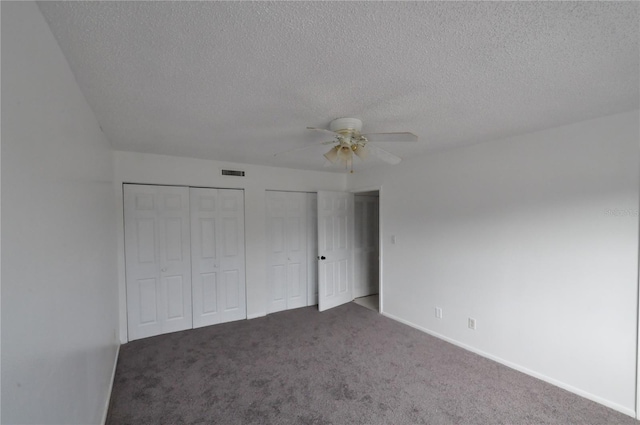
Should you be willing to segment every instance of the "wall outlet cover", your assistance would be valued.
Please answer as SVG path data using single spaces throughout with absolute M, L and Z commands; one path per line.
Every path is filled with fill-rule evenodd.
M 468 325 L 469 329 L 476 330 L 476 320 L 472 318 L 468 318 Z

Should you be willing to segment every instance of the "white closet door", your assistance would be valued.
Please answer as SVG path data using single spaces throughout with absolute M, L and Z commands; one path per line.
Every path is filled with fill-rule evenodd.
M 307 304 L 308 282 L 307 267 L 308 259 L 307 234 L 308 194 L 304 193 L 268 191 L 266 195 L 267 207 L 267 244 L 268 250 L 267 257 L 268 309 L 269 313 L 306 306 Z
M 287 194 L 287 304 L 288 309 L 303 307 L 307 305 L 307 197 L 306 193 L 295 193 L 291 192 Z
M 353 301 L 352 291 L 353 281 L 353 237 L 354 195 L 350 193 L 318 191 L 318 247 L 319 259 L 318 264 L 319 312 Z
M 193 328 L 232 321 L 246 318 L 244 236 L 244 211 L 243 192 L 238 190 L 190 188 L 192 255 L 193 297 Z
M 216 324 L 221 322 L 218 305 L 219 295 L 219 265 L 217 241 L 217 219 L 218 191 L 214 189 L 204 189 L 190 188 L 191 233 L 192 245 L 192 289 L 193 311 L 193 328 Z
M 128 326 L 129 340 L 133 340 L 165 333 L 192 328 L 189 213 L 189 192 L 187 187 L 177 187 L 134 185 L 124 185 L 125 258 L 126 264 Z
M 285 192 L 267 191 L 266 194 L 267 218 L 267 272 L 268 298 L 267 309 L 269 314 L 287 309 L 287 251 L 286 244 L 287 240 L 286 227 L 286 209 L 287 205 Z
M 246 319 L 246 291 L 245 268 L 245 245 L 244 222 L 244 192 L 239 190 L 218 189 L 220 203 L 218 225 L 217 230 L 219 235 L 218 244 L 220 255 L 220 275 L 221 279 L 219 304 L 222 323 L 239 320 Z

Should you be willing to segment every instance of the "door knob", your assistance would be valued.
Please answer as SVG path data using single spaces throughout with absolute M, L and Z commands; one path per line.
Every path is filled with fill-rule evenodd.
M 320 256 L 319 258 L 320 260 L 324 260 L 327 258 L 324 256 Z

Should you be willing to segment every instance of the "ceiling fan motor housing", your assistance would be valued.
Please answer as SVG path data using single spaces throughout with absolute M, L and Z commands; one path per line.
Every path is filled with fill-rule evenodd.
M 333 120 L 330 124 L 330 130 L 339 133 L 360 133 L 362 126 L 362 121 L 356 118 L 340 118 Z

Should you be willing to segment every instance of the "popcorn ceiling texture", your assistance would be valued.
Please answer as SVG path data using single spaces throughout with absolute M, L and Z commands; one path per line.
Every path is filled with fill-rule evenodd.
M 418 144 L 379 145 L 406 158 L 639 108 L 639 3 L 635 2 L 275 2 L 40 2 L 39 6 L 105 133 L 116 149 L 298 168 L 322 170 L 325 135 L 304 130 L 306 126 L 325 126 L 336 117 L 351 116 L 364 120 L 363 132 L 412 131 L 421 138 Z M 274 153 L 309 145 L 311 149 L 275 157 Z M 375 160 L 357 167 L 379 165 Z

